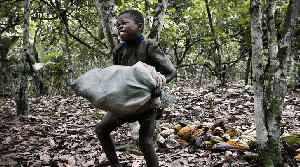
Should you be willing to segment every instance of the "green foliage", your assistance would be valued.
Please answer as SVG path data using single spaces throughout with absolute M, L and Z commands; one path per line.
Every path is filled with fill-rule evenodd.
M 45 80 L 45 84 L 54 83 L 55 79 L 55 76 L 53 74 L 50 78 Z
M 2 42 L 1 40 L 2 46 L 0 48 L 2 52 L 2 53 L 6 55 L 9 51 L 9 49 L 10 49 L 15 46 L 19 39 L 19 36 L 15 35 L 13 36 L 3 36 L 2 38 Z
M 47 62 L 45 60 L 45 54 L 42 47 L 41 43 L 37 41 L 35 45 L 37 53 L 38 53 L 38 56 L 42 63 L 43 63 Z
M 170 13 L 175 13 L 176 11 L 176 9 L 174 8 L 169 9 L 167 12 Z
M 196 60 L 197 64 L 201 65 L 202 64 L 205 62 L 205 59 L 201 57 L 202 58 L 199 58 Z
M 291 147 L 293 144 L 299 144 L 300 142 L 300 136 L 296 135 L 285 135 L 287 136 L 282 136 L 281 139 L 282 141 L 286 141 Z
M 89 115 L 94 116 L 97 120 L 101 120 L 105 114 L 104 112 L 99 112 L 95 111 L 97 112 L 88 112 L 87 115 Z
M 44 57 L 43 61 L 44 59 L 44 62 L 51 60 L 50 61 L 53 59 L 57 59 L 56 58 L 64 55 L 63 54 L 62 52 L 56 53 L 58 52 L 52 52 L 48 54 Z
M 59 82 L 65 82 L 64 78 L 69 67 L 65 53 L 65 40 L 62 22 L 60 19 L 63 13 L 68 26 L 68 39 L 69 49 L 74 69 L 72 73 L 76 76 L 92 68 L 111 65 L 109 51 L 105 42 L 105 39 L 100 37 L 98 32 L 100 23 L 100 19 L 96 9 L 94 0 L 78 1 L 62 0 L 55 3 L 48 1 L 32 1 L 31 6 L 30 38 L 34 40 L 37 63 L 55 62 L 55 64 L 48 63 L 45 70 L 50 73 L 44 76 L 48 78 L 54 75 L 62 75 L 54 79 Z M 199 74 L 198 70 L 205 65 L 205 76 L 212 76 L 208 69 L 214 67 L 216 51 L 208 21 L 208 15 L 206 9 L 205 1 L 201 0 L 175 0 L 169 2 L 164 22 L 164 26 L 161 35 L 160 43 L 164 51 L 168 54 L 175 65 L 179 68 L 183 65 L 184 69 L 179 71 L 185 71 L 193 78 Z M 226 76 L 231 79 L 240 79 L 244 74 L 247 58 L 251 54 L 250 27 L 250 17 L 249 12 L 250 0 L 239 1 L 235 0 L 231 1 L 227 0 L 209 0 L 209 6 L 211 11 L 216 40 L 220 44 L 222 56 L 222 65 L 228 65 Z M 9 47 L 13 53 L 14 59 L 19 60 L 20 48 L 16 49 L 12 47 L 20 43 L 18 39 L 22 36 L 23 1 L 5 1 L 1 4 L 0 23 L 0 28 L 3 29 L 8 26 L 12 26 L 5 33 L 15 33 L 17 37 L 5 37 L 2 33 L 2 48 L 6 48 L 4 54 Z M 136 1 L 132 0 L 126 1 L 116 0 L 117 12 L 127 9 L 137 9 L 144 13 L 145 9 L 145 1 L 141 0 Z M 276 8 L 276 25 L 279 32 L 285 13 L 288 4 L 284 1 L 278 1 Z M 150 15 L 152 18 L 158 0 L 150 0 Z M 295 47 L 299 40 L 295 40 Z M 36 64 L 42 66 L 47 64 Z
M 57 77 L 60 77 L 66 74 L 66 69 L 65 69 L 68 63 L 66 59 L 62 56 L 58 56 L 54 57 L 55 56 L 51 57 L 50 61 L 55 62 L 55 64 L 50 64 L 49 67 L 50 68 L 53 75 Z

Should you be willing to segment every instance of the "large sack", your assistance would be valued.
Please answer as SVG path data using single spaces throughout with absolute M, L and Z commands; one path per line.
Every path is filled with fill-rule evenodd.
M 159 104 L 159 100 L 151 98 L 152 93 L 159 93 L 166 82 L 165 77 L 156 71 L 154 67 L 141 62 L 139 62 L 132 66 L 125 66 L 115 65 L 102 69 L 94 69 L 89 71 L 82 75 L 74 81 L 71 85 L 77 95 L 87 98 L 90 102 L 98 108 L 103 110 L 112 112 L 119 116 L 124 115 L 133 114 L 145 111 L 151 109 L 149 108 L 158 107 Z

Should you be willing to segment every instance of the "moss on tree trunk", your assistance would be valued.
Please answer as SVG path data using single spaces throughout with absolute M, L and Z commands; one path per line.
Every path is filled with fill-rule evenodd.
M 265 167 L 274 167 L 280 166 L 282 162 L 282 158 L 280 150 L 280 147 L 278 146 L 278 142 L 274 140 L 272 141 L 269 140 L 265 147 L 259 148 L 258 149 L 258 155 L 259 153 L 258 159 L 261 164 Z

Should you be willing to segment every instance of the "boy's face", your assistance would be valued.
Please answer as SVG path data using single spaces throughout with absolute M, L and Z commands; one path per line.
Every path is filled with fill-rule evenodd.
M 123 41 L 127 41 L 128 40 L 132 37 L 138 35 L 140 35 L 141 31 L 141 24 L 137 24 L 134 20 L 134 19 L 129 13 L 125 13 L 125 14 L 120 15 L 117 20 L 118 22 L 117 26 L 118 30 L 118 33 L 120 37 Z

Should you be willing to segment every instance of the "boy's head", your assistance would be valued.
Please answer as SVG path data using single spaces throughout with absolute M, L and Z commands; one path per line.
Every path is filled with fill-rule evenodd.
M 126 10 L 121 13 L 118 18 L 118 22 L 117 26 L 119 35 L 123 41 L 126 41 L 130 39 L 131 37 L 139 35 L 143 32 L 144 24 L 144 20 L 143 16 L 139 11 L 135 10 Z

